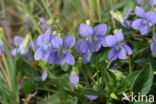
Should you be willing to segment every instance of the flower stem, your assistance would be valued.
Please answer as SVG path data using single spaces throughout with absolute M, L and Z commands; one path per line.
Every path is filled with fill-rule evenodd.
M 153 27 L 153 37 L 155 33 L 155 24 Z
M 129 72 L 132 73 L 132 69 L 130 56 L 128 56 L 129 66 Z
M 112 62 L 112 61 L 109 61 L 107 67 L 108 70 L 110 66 Z

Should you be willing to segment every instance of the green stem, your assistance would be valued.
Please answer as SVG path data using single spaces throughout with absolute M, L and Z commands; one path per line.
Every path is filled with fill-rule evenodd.
M 51 79 L 56 80 L 58 78 L 56 76 L 51 73 L 48 69 L 42 62 L 42 59 L 39 63 L 39 65 L 42 69 L 46 71 Z
M 154 24 L 153 29 L 153 37 L 155 33 L 155 28 L 156 26 Z
M 110 66 L 112 62 L 112 61 L 109 61 L 107 67 L 108 70 Z
M 88 87 L 89 87 L 89 82 L 87 74 L 84 69 L 83 71 L 83 68 L 85 68 L 85 66 L 82 66 L 84 67 L 80 69 L 82 69 L 82 73 L 84 78 L 86 82 Z
M 132 69 L 130 56 L 128 56 L 129 66 L 129 72 L 132 73 Z
M 41 0 L 44 7 L 47 13 L 50 18 L 54 18 L 53 17 L 50 10 L 47 5 L 46 6 L 45 0 Z

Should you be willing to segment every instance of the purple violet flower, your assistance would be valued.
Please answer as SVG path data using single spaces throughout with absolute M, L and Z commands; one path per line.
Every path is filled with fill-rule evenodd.
M 92 95 L 87 95 L 85 96 L 89 99 L 88 100 L 92 102 L 98 98 L 98 96 Z M 96 89 L 92 89 L 92 90 L 97 91 Z
M 70 79 L 70 83 L 74 88 L 79 82 L 79 76 L 75 74 L 77 73 L 73 72 L 70 74 L 69 81 Z
M 131 14 L 132 16 L 131 10 L 132 9 L 128 10 L 125 17 L 124 16 L 124 20 L 122 24 L 124 27 L 129 29 L 129 27 L 130 29 L 132 25 L 132 21 L 128 19 Z
M 156 5 L 156 0 L 150 0 L 149 3 L 150 1 L 150 6 L 153 7 Z
M 117 59 L 117 58 L 125 60 L 123 59 L 126 59 L 127 54 L 127 52 L 129 56 L 130 54 L 131 56 L 132 52 L 131 48 L 127 45 L 123 43 L 124 39 L 123 32 L 122 34 L 122 29 L 121 29 L 115 34 L 117 35 L 110 35 L 106 37 L 104 43 L 103 41 L 103 46 L 108 47 L 113 47 L 111 50 L 108 55 L 108 59 L 111 61 L 113 61 Z
M 106 24 L 100 24 L 96 26 L 93 28 L 86 24 L 81 24 L 79 30 L 81 36 L 85 38 L 86 38 L 86 40 L 82 39 L 78 40 L 76 44 L 76 50 L 81 54 L 83 61 L 84 64 L 86 64 L 90 62 L 91 53 L 94 52 L 95 52 L 99 51 L 102 45 L 102 41 L 104 40 L 104 35 L 106 34 L 107 28 Z
M 153 37 L 153 43 L 151 43 L 151 47 L 152 55 L 156 55 L 156 32 L 155 35 Z
M 72 35 L 67 36 L 63 39 L 60 37 L 55 35 L 55 37 L 54 35 L 51 39 L 52 51 L 47 58 L 47 62 L 50 64 L 56 63 L 57 64 L 62 65 L 66 63 L 72 65 L 76 64 L 75 63 L 75 60 L 72 54 L 68 52 L 67 51 L 67 50 L 72 48 L 74 45 L 76 40 L 74 36 Z
M 44 81 L 47 79 L 48 75 L 49 74 L 45 71 L 43 71 L 42 74 L 41 78 L 43 82 Z
M 106 35 L 107 28 L 106 24 L 100 24 L 96 26 L 93 28 L 86 24 L 81 24 L 79 30 L 81 36 L 87 39 L 82 43 L 84 44 L 81 44 L 80 50 L 84 53 L 88 52 L 89 49 L 91 52 L 96 52 L 100 50 L 102 43 L 102 42 L 104 38 L 105 33 Z
M 156 17 L 155 19 L 156 15 L 156 12 L 152 11 L 147 12 L 145 13 L 144 9 L 142 7 L 136 6 L 135 10 L 135 14 L 139 17 L 141 18 L 135 20 L 134 22 L 133 20 L 132 26 L 134 29 L 139 30 L 140 30 L 141 34 L 141 35 L 145 35 L 149 33 L 151 30 L 153 26 L 153 24 L 156 24 Z
M 83 60 L 83 64 L 86 64 L 90 62 L 91 52 L 89 50 L 86 52 L 81 51 L 80 49 L 82 44 L 84 44 L 85 40 L 81 39 L 77 41 L 76 45 L 76 49 L 81 55 Z
M 20 53 L 18 52 L 18 48 L 22 43 L 24 39 L 22 38 L 24 37 L 19 36 L 15 36 L 13 40 L 14 46 L 17 47 L 11 50 L 11 54 L 12 56 L 16 56 L 17 53 Z
M 51 39 L 53 36 L 54 35 L 50 35 L 51 31 L 51 27 L 49 27 L 44 34 L 43 34 L 38 37 L 37 42 L 38 47 L 35 53 L 34 58 L 36 60 L 44 59 L 46 61 L 48 56 L 49 56 L 50 51 L 52 50 L 51 43 L 50 44 Z
M 87 97 L 89 101 L 93 101 L 97 99 L 98 97 L 98 96 L 86 95 L 86 97 Z
M 13 56 L 17 56 L 15 55 L 20 54 L 19 48 L 21 44 L 22 44 L 24 39 L 22 38 L 24 37 L 19 36 L 15 36 L 13 41 L 14 45 L 15 46 L 17 47 L 11 50 L 11 55 Z M 21 54 L 23 57 L 24 58 L 28 60 L 32 59 L 31 58 L 31 55 L 29 51 L 28 52 L 29 48 L 28 48 L 26 53 L 25 54 Z

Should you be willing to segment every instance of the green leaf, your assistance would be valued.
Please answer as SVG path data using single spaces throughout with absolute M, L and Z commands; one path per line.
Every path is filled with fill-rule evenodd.
M 107 54 L 108 56 L 109 49 L 104 49 L 96 53 L 93 53 L 91 56 L 91 63 L 97 63 L 103 61 L 107 59 Z
M 140 72 L 139 70 L 139 72 L 137 71 L 135 72 L 134 72 L 131 74 L 127 75 L 124 81 L 124 85 L 128 87 L 130 89 L 132 89 L 136 79 L 138 76 Z
M 56 94 L 52 94 L 54 95 L 49 95 L 44 98 L 40 98 L 38 102 L 37 100 L 37 104 L 61 104 L 61 100 L 59 96 Z
M 102 96 L 106 97 L 105 93 L 100 91 L 97 91 L 92 89 L 89 89 L 85 90 L 80 94 L 85 95 L 89 95 L 98 96 Z
M 70 85 L 69 84 L 69 74 L 65 73 L 67 74 L 64 74 L 58 77 L 59 78 L 55 80 L 56 87 L 58 88 L 62 88 L 62 87 Z
M 133 91 L 137 93 L 141 92 L 139 93 L 145 95 L 151 90 L 151 89 L 153 82 L 154 74 L 153 73 L 153 69 L 151 65 L 152 64 L 147 64 L 139 74 L 136 79 L 133 87 Z
M 156 60 L 148 58 L 142 58 L 144 59 L 139 59 L 134 62 L 136 63 L 143 67 L 149 63 L 151 63 L 151 64 L 153 67 L 153 69 L 156 69 L 156 63 L 155 65 L 156 61 Z
M 65 102 L 68 104 L 78 104 L 77 101 L 77 99 L 75 100 L 70 99 Z
M 32 78 L 36 78 L 34 77 L 37 76 L 36 70 L 32 67 L 30 63 L 29 63 L 21 57 L 20 57 L 16 60 L 15 64 L 16 66 L 16 70 L 19 72 L 21 72 L 21 74 L 25 75 Z
M 28 93 L 33 91 L 37 88 L 37 84 L 31 79 L 30 79 L 26 81 L 23 86 L 21 90 L 23 93 Z
M 67 70 L 68 72 L 69 65 L 67 64 L 65 64 L 61 66 L 61 69 L 66 72 Z

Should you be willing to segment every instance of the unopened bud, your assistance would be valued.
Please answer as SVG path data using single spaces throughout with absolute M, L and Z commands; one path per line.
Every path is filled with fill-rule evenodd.
M 112 11 L 111 12 L 112 17 L 118 21 L 122 24 L 124 21 L 124 17 L 121 12 L 117 11 L 116 12 Z
M 112 99 L 114 99 L 118 100 L 118 98 L 114 93 L 110 93 L 112 94 L 110 95 Z
M 91 24 L 91 21 L 90 20 L 86 20 L 86 24 L 89 25 Z
M 57 32 L 55 31 L 54 30 L 52 34 L 54 35 L 57 35 Z
M 52 25 L 54 22 L 54 18 L 52 18 L 47 21 L 47 25 Z
M 117 33 L 119 29 L 115 29 L 113 32 L 115 35 Z
M 61 37 L 61 33 L 56 34 Z

